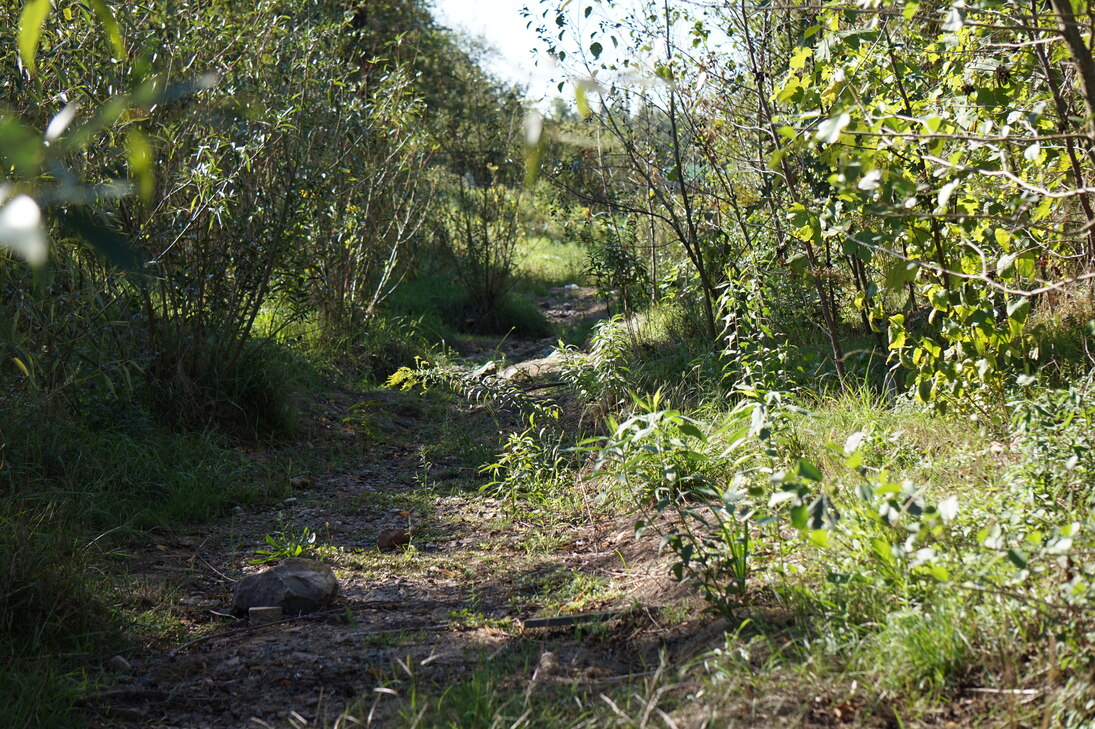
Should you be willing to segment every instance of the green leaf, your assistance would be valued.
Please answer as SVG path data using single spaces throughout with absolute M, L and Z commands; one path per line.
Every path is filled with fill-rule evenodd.
M 799 460 L 797 470 L 797 476 L 817 482 L 822 481 L 824 477 L 819 468 L 810 462 L 805 460 Z
M 918 268 L 916 263 L 909 261 L 896 260 L 892 265 L 887 268 L 885 285 L 888 290 L 895 291 L 901 289 L 906 283 L 915 280 Z
M 695 425 L 686 421 L 678 425 L 679 430 L 684 434 L 702 441 L 705 437 L 702 431 Z
M 135 129 L 129 132 L 126 139 L 126 145 L 130 176 L 137 181 L 138 190 L 142 199 L 149 202 L 153 193 L 155 181 L 152 169 L 152 149 L 146 137 L 139 131 Z
M 589 49 L 594 59 L 597 60 L 603 51 L 603 47 L 601 43 L 597 42 L 593 42 L 589 47 Z
M 579 113 L 583 119 L 589 117 L 591 113 L 585 86 L 580 83 L 576 85 L 575 96 L 576 105 Z
M 871 545 L 875 553 L 886 563 L 892 565 L 896 565 L 896 559 L 893 553 L 893 546 L 887 541 L 880 538 L 872 538 Z
M 891 324 L 888 330 L 888 337 L 889 339 L 888 348 L 892 350 L 899 350 L 905 347 L 906 339 L 906 333 L 905 329 L 901 323 L 893 322 L 891 318 Z
M 32 75 L 36 72 L 36 63 L 35 59 L 41 36 L 43 25 L 51 9 L 51 0 L 27 0 L 20 15 L 18 30 L 18 45 L 21 61 Z
M 1029 250 L 1020 254 L 1015 261 L 1015 267 L 1017 275 L 1024 278 L 1032 278 L 1035 276 L 1037 264 L 1037 256 L 1035 252 Z
M 119 26 L 110 10 L 103 0 L 89 0 L 92 8 L 102 24 L 112 46 L 114 54 L 119 60 L 124 60 L 127 56 L 125 45 Z
M 828 548 L 830 544 L 829 537 L 829 530 L 823 529 L 811 529 L 809 535 L 810 542 L 816 546 L 823 549 Z
M 931 379 L 920 380 L 918 387 L 918 397 L 920 401 L 926 403 L 931 401 L 933 387 L 933 383 Z
M 902 14 L 905 20 L 911 20 L 915 15 L 921 3 L 916 0 L 907 0 L 904 6 Z
M 1025 569 L 1028 564 L 1028 559 L 1025 553 L 1020 550 L 1014 548 L 1010 548 L 1007 553 L 1008 558 L 1014 565 L 1020 569 Z
M 937 116 L 927 117 L 921 120 L 932 134 L 938 132 L 942 125 L 943 121 L 942 117 Z
M 950 580 L 950 576 L 948 570 L 943 566 L 939 564 L 932 564 L 928 569 L 929 574 L 938 581 L 945 582 Z
M 800 70 L 804 68 L 807 60 L 813 53 L 813 49 L 809 47 L 800 47 L 795 51 L 790 60 L 789 65 L 792 70 Z
M 1031 306 L 1029 298 L 1024 296 L 1008 303 L 1006 309 L 1009 319 L 1021 324 L 1025 322 L 1029 313 Z
M 4 164 L 0 172 L 0 176 L 6 176 L 10 168 L 14 168 L 17 174 L 25 178 L 36 177 L 40 171 L 42 156 L 42 144 L 39 136 L 12 117 L 0 117 L 0 163 Z

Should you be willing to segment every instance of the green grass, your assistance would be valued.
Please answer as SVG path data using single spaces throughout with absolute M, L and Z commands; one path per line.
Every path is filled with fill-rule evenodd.
M 585 250 L 582 244 L 545 237 L 529 237 L 524 240 L 520 249 L 518 269 L 517 275 L 520 287 L 534 294 L 543 295 L 553 288 L 570 284 L 586 284 L 585 268 L 587 263 Z
M 364 717 L 373 714 L 383 725 L 412 726 L 421 729 L 497 729 L 503 727 L 543 728 L 616 726 L 606 696 L 616 706 L 642 711 L 633 694 L 643 689 L 639 682 L 574 683 L 565 668 L 559 669 L 559 660 L 536 643 L 521 641 L 512 646 L 489 654 L 468 656 L 471 668 L 456 681 L 450 676 L 432 676 L 429 668 L 407 661 L 385 686 L 392 694 L 384 693 L 345 712 L 344 716 Z
M 227 449 L 223 439 L 212 433 L 174 433 L 139 417 L 137 410 L 133 422 L 115 421 L 112 427 L 97 418 L 90 420 L 59 407 L 20 401 L 0 410 L 0 430 L 7 440 L 3 478 L 9 498 L 52 510 L 59 521 L 67 521 L 89 529 L 133 530 L 204 520 L 254 496 L 241 475 L 242 461 Z
M 80 725 L 79 713 L 72 708 L 72 697 L 86 684 L 89 658 L 121 647 L 132 633 L 157 616 L 142 616 L 142 607 L 117 602 L 111 589 L 114 551 L 146 529 L 175 527 L 208 519 L 235 505 L 261 496 L 243 473 L 241 458 L 227 449 L 224 438 L 210 433 L 176 432 L 166 429 L 134 403 L 98 401 L 99 408 L 89 412 L 30 395 L 11 399 L 0 409 L 3 456 L 0 478 L 0 590 L 0 691 L 5 697 L 4 721 L 11 726 L 63 727 Z
M 1039 349 L 1042 375 L 1047 384 L 1058 386 L 1065 385 L 1072 379 L 1092 369 L 1095 364 L 1095 303 L 1089 294 L 1089 283 L 1084 285 L 1057 292 L 1043 299 L 1032 315 L 1027 327 Z
M 450 340 L 462 333 L 507 334 L 532 338 L 553 336 L 555 332 L 545 319 L 537 301 L 553 288 L 571 283 L 584 283 L 584 251 L 579 244 L 539 237 L 526 239 L 522 242 L 513 276 L 511 289 L 494 310 L 485 319 L 482 312 L 476 312 L 454 272 L 440 258 L 421 268 L 416 275 L 403 282 L 387 302 L 389 310 L 396 315 L 416 320 L 419 331 L 432 341 Z
M 211 336 L 200 336 L 180 330 L 163 333 L 151 362 L 144 370 L 144 381 L 134 389 L 150 412 L 159 420 L 172 426 L 194 430 L 214 428 L 235 438 L 251 440 L 292 435 L 297 425 L 291 396 L 306 378 L 311 368 L 307 360 L 298 353 L 273 339 L 256 337 L 249 339 L 237 350 L 234 343 Z

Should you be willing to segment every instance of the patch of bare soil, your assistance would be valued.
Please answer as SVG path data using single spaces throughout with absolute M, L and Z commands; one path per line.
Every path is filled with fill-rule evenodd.
M 485 480 L 450 455 L 429 456 L 437 419 L 414 394 L 374 391 L 329 393 L 304 407 L 311 429 L 304 443 L 308 473 L 293 480 L 293 492 L 276 505 L 239 508 L 234 516 L 195 533 L 158 536 L 129 558 L 134 593 L 144 594 L 151 614 L 167 614 L 177 623 L 175 640 L 152 644 L 114 663 L 116 680 L 83 699 L 101 728 L 230 728 L 329 726 L 349 707 L 366 706 L 359 719 L 377 725 L 402 725 L 395 682 L 412 671 L 418 681 L 456 686 L 477 666 L 506 651 L 523 650 L 541 654 L 526 676 L 597 685 L 650 671 L 667 645 L 690 653 L 697 648 L 687 639 L 703 621 L 684 589 L 672 582 L 654 536 L 635 540 L 631 518 L 589 515 L 547 528 L 542 520 L 522 517 L 474 488 L 437 488 L 447 480 L 472 484 Z M 258 625 L 230 613 L 233 582 L 266 566 L 251 563 L 273 534 L 280 543 L 291 542 L 306 526 L 317 535 L 312 555 L 335 568 L 341 590 L 330 611 Z M 589 291 L 569 289 L 547 303 L 558 318 L 599 314 Z M 380 552 L 375 543 L 382 530 L 408 529 L 412 539 L 408 548 Z M 257 469 L 291 456 L 299 444 L 252 455 Z M 502 343 L 517 358 L 536 353 L 541 343 Z M 476 413 L 467 405 L 446 415 L 456 426 Z

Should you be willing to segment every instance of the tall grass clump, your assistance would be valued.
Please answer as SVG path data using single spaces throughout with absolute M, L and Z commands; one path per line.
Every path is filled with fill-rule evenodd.
M 224 439 L 211 432 L 172 432 L 137 410 L 118 405 L 112 422 L 101 414 L 91 416 L 27 396 L 0 407 L 0 431 L 3 435 L 3 467 L 0 476 L 6 498 L 50 506 L 56 518 L 86 529 L 141 529 L 203 520 L 250 495 L 240 479 L 242 459 L 226 450 Z
M 290 349 L 268 338 L 255 337 L 236 343 L 191 337 L 180 332 L 172 336 L 163 336 L 147 370 L 147 384 L 142 393 L 150 410 L 167 424 L 198 431 L 214 427 L 231 436 L 249 439 L 292 435 L 296 426 L 292 397 L 308 369 L 307 362 Z
M 241 459 L 227 450 L 223 437 L 209 432 L 169 431 L 135 401 L 88 397 L 77 405 L 33 393 L 9 397 L 0 407 L 0 579 L 0 693 L 5 696 L 4 721 L 13 726 L 77 726 L 72 700 L 86 680 L 85 674 L 108 650 L 117 650 L 123 633 L 103 588 L 102 555 L 146 529 L 178 526 L 206 519 L 257 495 L 244 481 Z

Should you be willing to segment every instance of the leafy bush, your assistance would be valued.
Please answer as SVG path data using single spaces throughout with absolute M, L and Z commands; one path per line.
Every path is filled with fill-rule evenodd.
M 590 352 L 584 355 L 574 346 L 563 348 L 561 375 L 574 389 L 582 403 L 587 406 L 596 406 L 610 412 L 623 402 L 632 386 L 629 367 L 632 347 L 621 317 L 617 316 L 595 324 L 590 340 Z
M 491 475 L 492 480 L 483 487 L 486 492 L 512 500 L 522 499 L 541 500 L 553 496 L 564 482 L 573 479 L 574 451 L 567 447 L 566 435 L 558 426 L 556 412 L 555 419 L 550 419 L 546 425 L 540 425 L 535 414 L 527 416 L 528 427 L 520 432 L 512 432 L 507 435 L 502 451 L 495 462 L 482 467 L 481 471 Z
M 1015 435 L 1019 442 L 1022 460 L 1010 475 L 1014 483 L 1030 490 L 1032 497 L 1044 508 L 1072 511 L 1091 509 L 1095 504 L 1095 376 L 1090 374 L 1066 390 L 1049 390 L 1038 393 L 1033 399 L 1020 400 L 1013 403 Z

